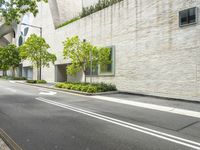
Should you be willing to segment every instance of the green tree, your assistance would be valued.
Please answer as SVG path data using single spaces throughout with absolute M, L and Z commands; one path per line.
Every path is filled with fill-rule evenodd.
M 35 17 L 38 12 L 38 9 L 37 2 L 41 2 L 42 1 L 46 2 L 49 0 L 0 0 L 0 14 L 4 19 L 7 24 L 10 24 L 14 22 L 19 22 L 21 18 L 21 16 L 29 12 L 33 14 Z
M 53 63 L 56 61 L 56 56 L 54 54 L 50 53 L 47 51 L 50 47 L 46 42 L 44 38 L 40 37 L 35 34 L 32 34 L 26 41 L 21 47 L 20 45 L 20 55 L 23 59 L 27 59 L 30 60 L 37 69 L 37 80 L 41 80 L 41 73 L 40 68 L 43 67 L 49 67 L 50 62 Z
M 14 31 L 13 29 L 13 25 L 20 22 L 22 16 L 27 13 L 31 13 L 35 16 L 37 15 L 38 11 L 37 1 L 38 2 L 42 2 L 42 1 L 46 2 L 49 0 L 0 0 L 0 21 L 2 16 L 4 24 L 0 25 L 0 38 L 1 38 L 5 35 Z
M 109 58 L 110 53 L 110 49 L 109 48 L 105 48 L 94 46 L 90 43 L 81 41 L 78 36 L 75 36 L 71 38 L 67 38 L 67 39 L 64 43 L 64 47 L 63 54 L 65 59 L 69 59 L 71 60 L 71 64 L 67 67 L 67 74 L 74 75 L 79 72 L 81 71 L 84 73 L 85 79 L 85 83 L 86 81 L 86 72 L 87 68 L 90 68 L 91 70 L 91 62 L 90 64 L 91 57 L 92 55 L 92 69 L 94 69 L 99 63 L 99 65 L 108 64 L 110 63 Z
M 12 68 L 12 76 L 15 77 L 15 71 L 16 67 L 18 67 L 21 61 L 21 58 L 19 53 L 19 49 L 13 44 L 9 44 L 9 45 L 5 47 L 1 47 L 0 50 L 0 70 L 1 68 L 5 73 L 8 69 L 11 68 Z M 5 76 L 6 74 L 4 73 L 4 74 Z

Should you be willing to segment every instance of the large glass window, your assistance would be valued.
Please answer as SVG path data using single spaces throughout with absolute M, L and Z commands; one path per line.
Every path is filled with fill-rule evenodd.
M 109 55 L 110 63 L 109 64 L 101 65 L 99 67 L 99 75 L 114 75 L 115 67 L 115 59 L 114 61 L 115 57 L 115 52 L 114 47 L 110 47 L 110 57 Z
M 197 23 L 197 7 L 195 7 L 193 8 L 187 9 L 179 12 L 179 20 L 180 26 L 183 26 L 192 24 Z

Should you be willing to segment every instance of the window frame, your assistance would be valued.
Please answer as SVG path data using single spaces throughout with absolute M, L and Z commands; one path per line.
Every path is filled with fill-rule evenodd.
M 198 7 L 193 7 L 179 11 L 179 27 L 183 27 L 192 25 L 197 24 L 198 20 Z M 195 9 L 195 22 L 184 24 L 182 26 L 181 21 L 181 13 L 185 11 L 188 11 L 186 12 L 188 13 L 190 9 Z M 188 14 L 187 15 L 187 19 L 189 17 Z
M 101 73 L 101 67 L 99 63 L 98 67 L 98 75 L 101 76 L 115 76 L 115 62 L 116 58 L 115 51 L 115 46 L 109 46 L 106 48 L 110 48 L 112 51 L 112 71 L 110 72 Z

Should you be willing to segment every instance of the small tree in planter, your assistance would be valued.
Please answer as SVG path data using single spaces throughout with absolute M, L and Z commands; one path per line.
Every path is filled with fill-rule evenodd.
M 21 61 L 20 52 L 19 54 L 19 49 L 13 44 L 9 44 L 8 46 L 0 48 L 0 67 L 3 71 L 4 69 L 4 72 L 10 68 L 12 68 L 12 76 L 15 77 L 15 71 L 16 67 L 18 67 Z M 5 73 L 4 75 L 6 75 Z
M 23 59 L 27 59 L 30 60 L 37 69 L 37 80 L 41 80 L 41 76 L 40 67 L 49 67 L 49 64 L 50 62 L 53 63 L 56 61 L 56 56 L 54 54 L 50 53 L 47 51 L 50 47 L 46 42 L 44 38 L 40 37 L 35 34 L 32 34 L 20 48 L 20 54 Z
M 90 66 L 91 65 L 90 60 L 91 59 L 90 56 L 92 53 L 92 68 L 95 68 L 98 64 L 103 65 L 101 64 L 106 64 L 110 63 L 109 58 L 110 53 L 110 49 L 108 48 L 103 48 L 94 46 L 90 43 L 81 41 L 78 36 L 75 36 L 71 38 L 67 38 L 67 39 L 64 43 L 64 47 L 63 54 L 66 59 L 70 59 L 72 64 L 67 67 L 67 74 L 74 75 L 79 72 L 81 71 L 84 73 L 85 79 L 85 83 L 86 81 L 86 69 L 89 68 L 91 69 Z

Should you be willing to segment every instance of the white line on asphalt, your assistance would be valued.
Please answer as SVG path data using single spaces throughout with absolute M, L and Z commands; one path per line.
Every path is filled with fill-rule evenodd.
M 115 124 L 129 129 L 137 131 L 153 136 L 169 141 L 174 143 L 179 144 L 184 146 L 189 147 L 193 149 L 200 150 L 200 143 L 186 139 L 172 135 L 162 132 L 158 131 L 148 128 L 134 124 L 116 119 L 102 115 L 85 110 L 68 105 L 56 102 L 51 100 L 46 99 L 39 97 L 41 98 L 35 98 L 39 101 L 40 101 L 53 105 L 70 110 L 72 110 L 72 111 L 87 115 L 88 116 L 98 119 Z
M 140 102 L 136 102 L 136 101 L 120 99 L 116 98 L 101 96 L 90 96 L 93 98 L 106 101 L 118 103 L 127 105 L 139 107 L 144 108 L 155 110 L 171 113 L 182 115 L 193 117 L 200 118 L 200 112 L 194 111 L 183 109 L 181 109 L 173 107 L 169 107 L 160 105 L 144 103 Z
M 60 91 L 55 89 L 50 89 L 53 91 L 57 91 L 59 93 L 67 94 L 75 96 L 84 97 L 86 97 L 101 100 L 112 102 L 123 104 L 131 106 L 133 106 L 155 110 L 166 112 L 176 114 L 187 116 L 198 118 L 200 118 L 200 112 L 196 111 L 194 111 L 183 109 L 173 107 L 169 107 L 160 105 L 150 104 L 146 103 L 138 102 L 131 100 L 127 100 L 115 98 L 103 96 L 89 96 L 77 94 L 64 91 Z M 39 88 L 40 87 L 31 86 L 34 88 L 41 89 L 41 87 Z M 42 88 L 45 89 L 45 88 L 46 87 Z M 29 86 L 31 85 L 26 85 Z
M 12 91 L 10 92 L 16 93 L 16 90 L 11 88 L 7 88 L 9 87 L 5 88 L 7 90 Z
M 51 95 L 52 96 L 57 94 L 57 92 L 49 91 L 45 91 L 38 93 L 41 95 Z

